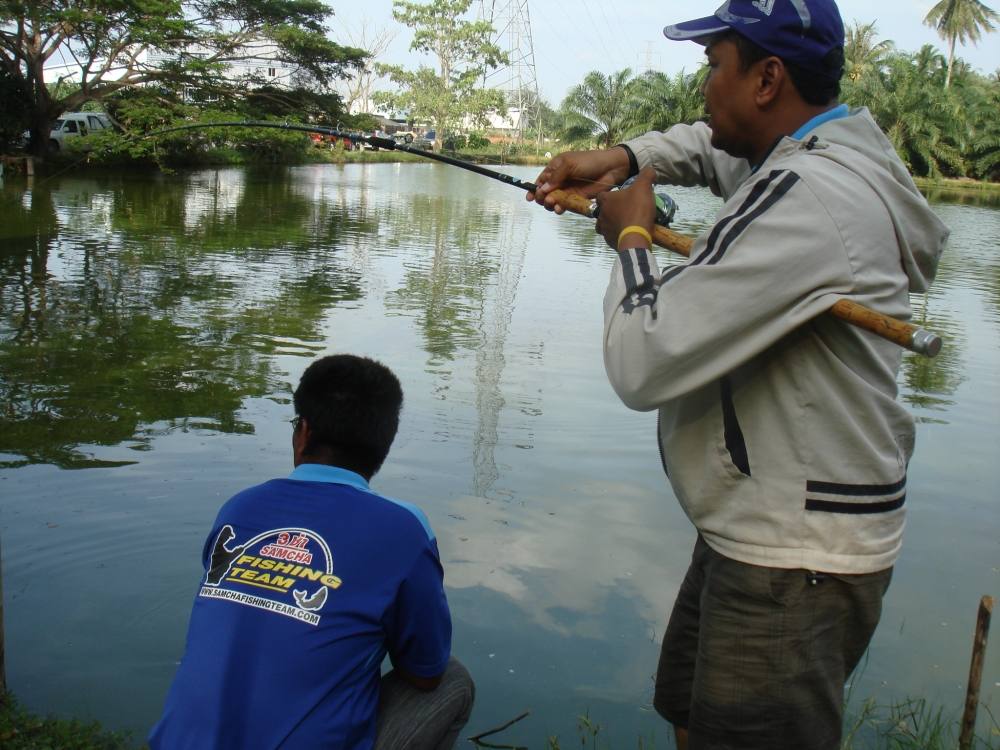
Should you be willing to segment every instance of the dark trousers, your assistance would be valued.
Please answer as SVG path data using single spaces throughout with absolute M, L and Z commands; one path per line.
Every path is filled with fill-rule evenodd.
M 375 750 L 451 750 L 462 728 L 468 720 L 474 703 L 475 687 L 470 675 L 462 664 L 452 657 L 449 661 L 440 685 L 433 691 L 421 691 L 391 671 L 382 677 L 377 723 Z
M 654 707 L 674 725 L 689 729 L 689 750 L 838 750 L 840 744 L 844 685 L 868 645 L 880 617 L 882 599 L 891 579 L 891 568 L 871 574 L 850 575 L 761 567 L 736 561 L 716 553 L 699 536 L 688 572 L 683 582 L 664 637 L 656 681 Z

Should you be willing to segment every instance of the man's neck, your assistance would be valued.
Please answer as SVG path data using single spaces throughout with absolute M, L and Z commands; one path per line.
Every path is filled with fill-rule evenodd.
M 295 452 L 293 459 L 293 467 L 297 467 L 303 464 L 310 464 L 321 465 L 351 471 L 361 476 L 367 481 L 371 481 L 371 476 L 353 466 L 350 462 L 345 460 L 331 452 L 325 453 L 324 455 L 306 454 Z

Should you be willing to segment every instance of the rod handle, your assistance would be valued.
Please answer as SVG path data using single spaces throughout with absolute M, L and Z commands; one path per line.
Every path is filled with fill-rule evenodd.
M 904 322 L 846 299 L 841 299 L 827 311 L 838 318 L 924 356 L 933 357 L 939 353 L 943 341 L 938 335 L 912 324 Z M 694 239 L 656 224 L 652 233 L 653 243 L 686 257 L 690 255 Z M 553 190 L 548 194 L 564 209 L 592 218 L 594 214 L 595 202 L 583 196 L 560 190 Z
M 943 342 L 939 336 L 916 325 L 904 322 L 873 310 L 848 299 L 841 299 L 832 306 L 829 312 L 843 320 L 895 343 L 907 349 L 928 357 L 935 357 L 939 352 Z

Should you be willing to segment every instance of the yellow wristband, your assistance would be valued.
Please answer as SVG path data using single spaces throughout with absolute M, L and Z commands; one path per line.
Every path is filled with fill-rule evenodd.
M 643 227 L 638 225 L 630 225 L 621 230 L 617 242 L 618 248 L 621 250 L 622 238 L 628 234 L 633 233 L 641 235 L 646 239 L 650 246 L 652 245 L 652 238 L 650 232 Z

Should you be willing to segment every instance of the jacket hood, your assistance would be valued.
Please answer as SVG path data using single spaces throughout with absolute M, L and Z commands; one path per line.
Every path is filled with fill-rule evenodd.
M 814 134 L 820 139 L 812 153 L 834 160 L 866 181 L 881 198 L 891 217 L 899 244 L 902 265 L 908 277 L 910 292 L 925 292 L 934 278 L 939 259 L 950 231 L 930 208 L 887 138 L 872 118 L 867 108 L 852 109 L 848 116 L 826 121 L 805 137 L 807 141 Z M 822 148 L 827 143 L 846 148 Z

